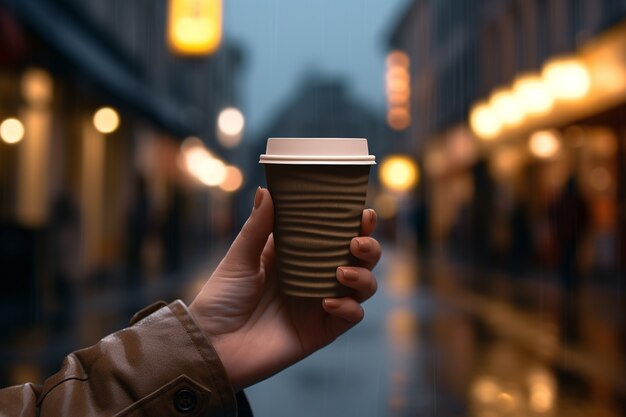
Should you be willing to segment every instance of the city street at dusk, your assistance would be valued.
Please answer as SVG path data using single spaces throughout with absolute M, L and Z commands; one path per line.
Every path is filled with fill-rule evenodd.
M 626 0 L 0 0 L 0 417 L 34 416 L 414 417 L 621 417 L 626 413 Z

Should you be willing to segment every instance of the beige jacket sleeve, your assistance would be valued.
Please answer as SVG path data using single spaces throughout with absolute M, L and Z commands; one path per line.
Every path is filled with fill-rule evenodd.
M 237 414 L 235 396 L 217 354 L 196 325 L 182 302 L 176 301 L 167 306 L 163 303 L 152 305 L 137 315 L 132 326 L 107 336 L 94 346 L 74 352 L 65 358 L 61 370 L 39 386 L 31 384 L 11 387 L 0 390 L 0 416 L 15 417 L 98 416 L 208 416 L 233 417 Z

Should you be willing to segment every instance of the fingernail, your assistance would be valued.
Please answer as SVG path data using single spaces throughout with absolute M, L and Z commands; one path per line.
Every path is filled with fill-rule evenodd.
M 254 202 L 254 209 L 258 208 L 262 202 L 264 195 L 264 194 L 261 187 L 258 187 L 256 191 Z
M 371 247 L 371 246 L 369 242 L 365 241 L 356 240 L 357 244 L 357 249 L 360 251 L 365 253 L 366 252 L 370 251 Z
M 339 307 L 340 303 L 340 301 L 336 299 L 330 298 L 325 298 L 324 301 L 325 306 L 332 309 Z
M 377 215 L 374 209 L 368 209 L 369 213 L 369 220 L 372 225 L 375 225 L 377 221 Z
M 340 268 L 338 269 L 339 279 L 342 280 L 354 282 L 358 279 L 358 273 L 354 270 L 350 268 Z

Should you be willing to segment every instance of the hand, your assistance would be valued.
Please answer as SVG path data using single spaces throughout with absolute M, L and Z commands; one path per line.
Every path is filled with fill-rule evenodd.
M 276 373 L 328 344 L 363 319 L 364 313 L 360 303 L 371 297 L 378 287 L 371 271 L 381 257 L 380 245 L 376 240 L 368 236 L 373 232 L 377 217 L 373 210 L 364 210 L 362 219 L 361 236 L 353 239 L 350 245 L 351 252 L 360 262 L 360 266 L 338 267 L 337 277 L 340 282 L 354 290 L 353 297 L 318 299 L 296 298 L 283 295 L 279 291 L 275 267 L 275 252 L 273 238 L 271 234 L 273 227 L 273 203 L 268 190 L 259 188 L 256 193 L 253 211 L 226 255 L 190 306 L 190 312 L 217 352 L 236 392 Z

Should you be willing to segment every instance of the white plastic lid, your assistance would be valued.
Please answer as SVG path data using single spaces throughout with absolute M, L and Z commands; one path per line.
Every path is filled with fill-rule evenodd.
M 374 155 L 369 155 L 367 139 L 362 138 L 269 138 L 267 142 L 266 153 L 261 155 L 259 162 L 264 164 L 335 165 L 371 165 L 376 164 Z

